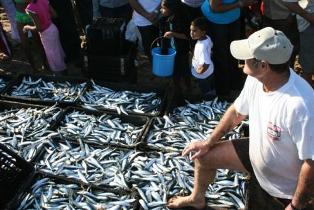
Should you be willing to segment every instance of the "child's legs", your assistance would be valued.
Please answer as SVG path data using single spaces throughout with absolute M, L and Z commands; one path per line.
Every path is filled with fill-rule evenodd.
M 198 84 L 201 91 L 205 99 L 206 98 L 212 98 L 216 97 L 215 82 L 214 78 L 214 74 L 213 74 L 208 77 L 204 79 L 197 79 Z

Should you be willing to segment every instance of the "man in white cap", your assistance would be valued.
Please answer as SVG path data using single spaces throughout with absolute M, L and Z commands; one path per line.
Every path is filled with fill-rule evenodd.
M 183 155 L 193 152 L 192 158 L 195 163 L 195 170 L 194 175 L 195 179 L 193 191 L 189 196 L 171 198 L 168 202 L 168 208 L 179 208 L 187 206 L 191 206 L 197 209 L 202 209 L 205 205 L 205 193 L 210 183 L 214 181 L 216 169 L 230 169 L 238 171 L 248 172 L 252 175 L 252 179 L 256 178 L 261 187 L 279 204 L 275 209 L 295 210 L 300 209 L 314 209 L 308 202 L 313 199 L 314 183 L 314 92 L 308 83 L 289 68 L 289 60 L 294 47 L 281 31 L 268 27 L 254 33 L 247 39 L 232 42 L 230 47 L 232 55 L 237 59 L 245 60 L 244 73 L 248 75 L 245 85 L 240 95 L 230 107 L 213 132 L 205 141 L 196 141 L 187 146 L 183 151 Z M 220 141 L 221 138 L 249 115 L 250 135 L 249 140 Z M 272 209 L 268 205 L 257 209 Z

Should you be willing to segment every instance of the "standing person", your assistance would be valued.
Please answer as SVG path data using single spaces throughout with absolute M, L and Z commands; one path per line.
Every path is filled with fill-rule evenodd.
M 309 83 L 314 89 L 314 82 L 313 78 L 314 74 L 314 64 L 313 60 L 314 56 L 314 0 L 310 0 L 302 1 L 306 3 L 303 8 L 298 4 L 299 0 L 283 0 L 288 8 L 294 13 L 300 15 L 297 17 L 298 21 L 298 27 L 300 34 L 300 48 L 299 61 L 301 65 L 303 70 L 302 77 L 309 82 Z
M 199 17 L 202 17 L 203 15 L 201 9 L 201 5 L 203 4 L 204 0 L 181 0 L 185 7 L 188 12 L 191 19 L 191 21 Z
M 21 42 L 18 31 L 17 26 L 16 19 L 15 21 L 16 9 L 14 3 L 12 0 L 0 0 L 0 2 L 3 7 L 4 8 L 8 18 L 10 22 L 11 28 L 11 36 L 12 40 L 16 43 L 20 43 Z
M 26 25 L 24 28 L 25 31 L 39 31 L 41 41 L 44 48 L 48 63 L 51 71 L 56 72 L 60 72 L 65 70 L 66 66 L 64 61 L 65 55 L 60 42 L 59 38 L 59 34 L 58 30 L 51 20 L 51 16 L 56 14 L 53 10 L 49 5 L 48 0 L 27 0 L 28 4 L 26 10 L 33 20 L 35 26 Z
M 26 0 L 14 0 L 15 2 L 16 10 L 15 19 L 17 26 L 17 28 L 21 42 L 23 49 L 28 60 L 33 70 L 36 70 L 34 59 L 32 55 L 32 50 L 29 41 L 29 33 L 24 31 L 24 26 L 29 25 L 33 25 L 33 23 L 32 19 L 25 11 L 27 4 Z M 35 41 L 39 41 L 39 39 L 38 35 L 35 31 L 31 31 L 31 34 Z
M 219 98 L 230 102 L 234 100 L 236 96 L 243 86 L 244 80 L 244 74 L 238 70 L 238 61 L 232 57 L 229 50 L 229 46 L 232 41 L 241 38 L 240 8 L 251 5 L 255 3 L 255 0 L 206 0 L 201 7 L 203 13 L 209 22 L 209 34 L 213 42 L 213 60 L 215 68 L 214 72 L 215 76 L 217 94 Z
M 192 74 L 197 80 L 199 86 L 202 92 L 204 99 L 210 100 L 216 97 L 216 92 L 214 88 L 214 77 L 213 73 L 214 67 L 211 58 L 211 53 L 213 44 L 210 38 L 206 33 L 208 24 L 205 18 L 197 18 L 191 22 L 190 33 L 192 40 L 197 40 L 194 50 L 192 61 Z
M 297 26 L 297 24 L 296 15 L 289 10 L 284 4 L 285 3 L 281 0 L 263 0 L 262 2 L 263 8 L 262 19 L 262 23 L 263 27 L 273 27 L 274 29 L 282 31 L 290 40 L 294 47 L 294 49 L 292 55 L 290 59 L 290 67 L 293 69 L 296 58 L 296 56 L 299 52 L 300 45 L 299 32 Z
M 308 201 L 313 198 L 314 186 L 314 92 L 307 82 L 289 68 L 289 60 L 294 47 L 281 31 L 268 27 L 254 33 L 247 39 L 232 42 L 230 48 L 232 55 L 238 59 L 245 60 L 244 73 L 248 75 L 245 85 L 240 95 L 227 111 L 211 135 L 206 141 L 198 141 L 190 144 L 184 149 L 182 154 L 185 155 L 191 152 L 195 152 L 192 158 L 195 162 L 194 187 L 191 195 L 184 197 L 174 197 L 168 201 L 168 207 L 175 208 L 190 206 L 200 209 L 205 206 L 205 193 L 210 183 L 214 181 L 216 169 L 230 169 L 250 173 L 253 179 L 257 179 L 261 187 L 271 196 L 280 201 L 281 208 L 276 206 L 276 210 L 314 209 L 307 206 Z M 242 140 L 220 141 L 223 136 L 247 117 L 249 115 L 250 140 Z M 271 209 L 266 202 L 260 209 Z
M 159 36 L 159 31 L 158 26 L 154 25 L 158 20 L 158 16 L 160 5 L 161 0 L 129 0 L 129 2 L 131 6 L 134 10 L 132 19 L 139 30 L 142 38 L 142 43 L 146 57 L 147 55 L 150 61 L 151 61 L 151 54 L 150 50 L 152 42 Z
M 176 50 L 176 54 L 175 58 L 173 79 L 175 91 L 177 96 L 177 101 L 180 103 L 183 99 L 182 90 L 190 85 L 191 76 L 190 78 L 189 55 L 190 48 L 189 35 L 189 29 L 190 23 L 183 6 L 182 2 L 179 0 L 162 0 L 161 7 L 161 13 L 163 17 L 160 24 L 161 30 L 164 38 L 168 39 L 168 42 L 166 39 L 165 45 L 173 48 Z

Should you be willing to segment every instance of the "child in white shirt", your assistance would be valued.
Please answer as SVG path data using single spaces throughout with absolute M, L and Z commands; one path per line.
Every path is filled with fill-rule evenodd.
M 216 92 L 214 86 L 214 77 L 213 72 L 214 68 L 213 63 L 211 59 L 211 51 L 213 44 L 209 36 L 206 35 L 207 24 L 207 20 L 204 18 L 198 18 L 191 22 L 190 30 L 190 34 L 192 39 L 197 41 L 195 46 L 194 51 L 192 62 L 192 67 L 191 71 L 193 76 L 197 78 L 198 83 L 201 90 L 205 99 L 212 99 L 216 96 Z

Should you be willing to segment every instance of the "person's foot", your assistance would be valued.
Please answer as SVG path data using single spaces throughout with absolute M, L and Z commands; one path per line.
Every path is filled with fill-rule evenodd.
M 200 209 L 200 210 L 205 208 L 206 206 L 205 200 L 194 200 L 190 197 L 192 196 L 183 196 L 185 197 L 180 196 L 177 196 L 170 198 L 167 203 L 167 207 L 173 209 L 188 207 L 192 207 L 195 209 Z

